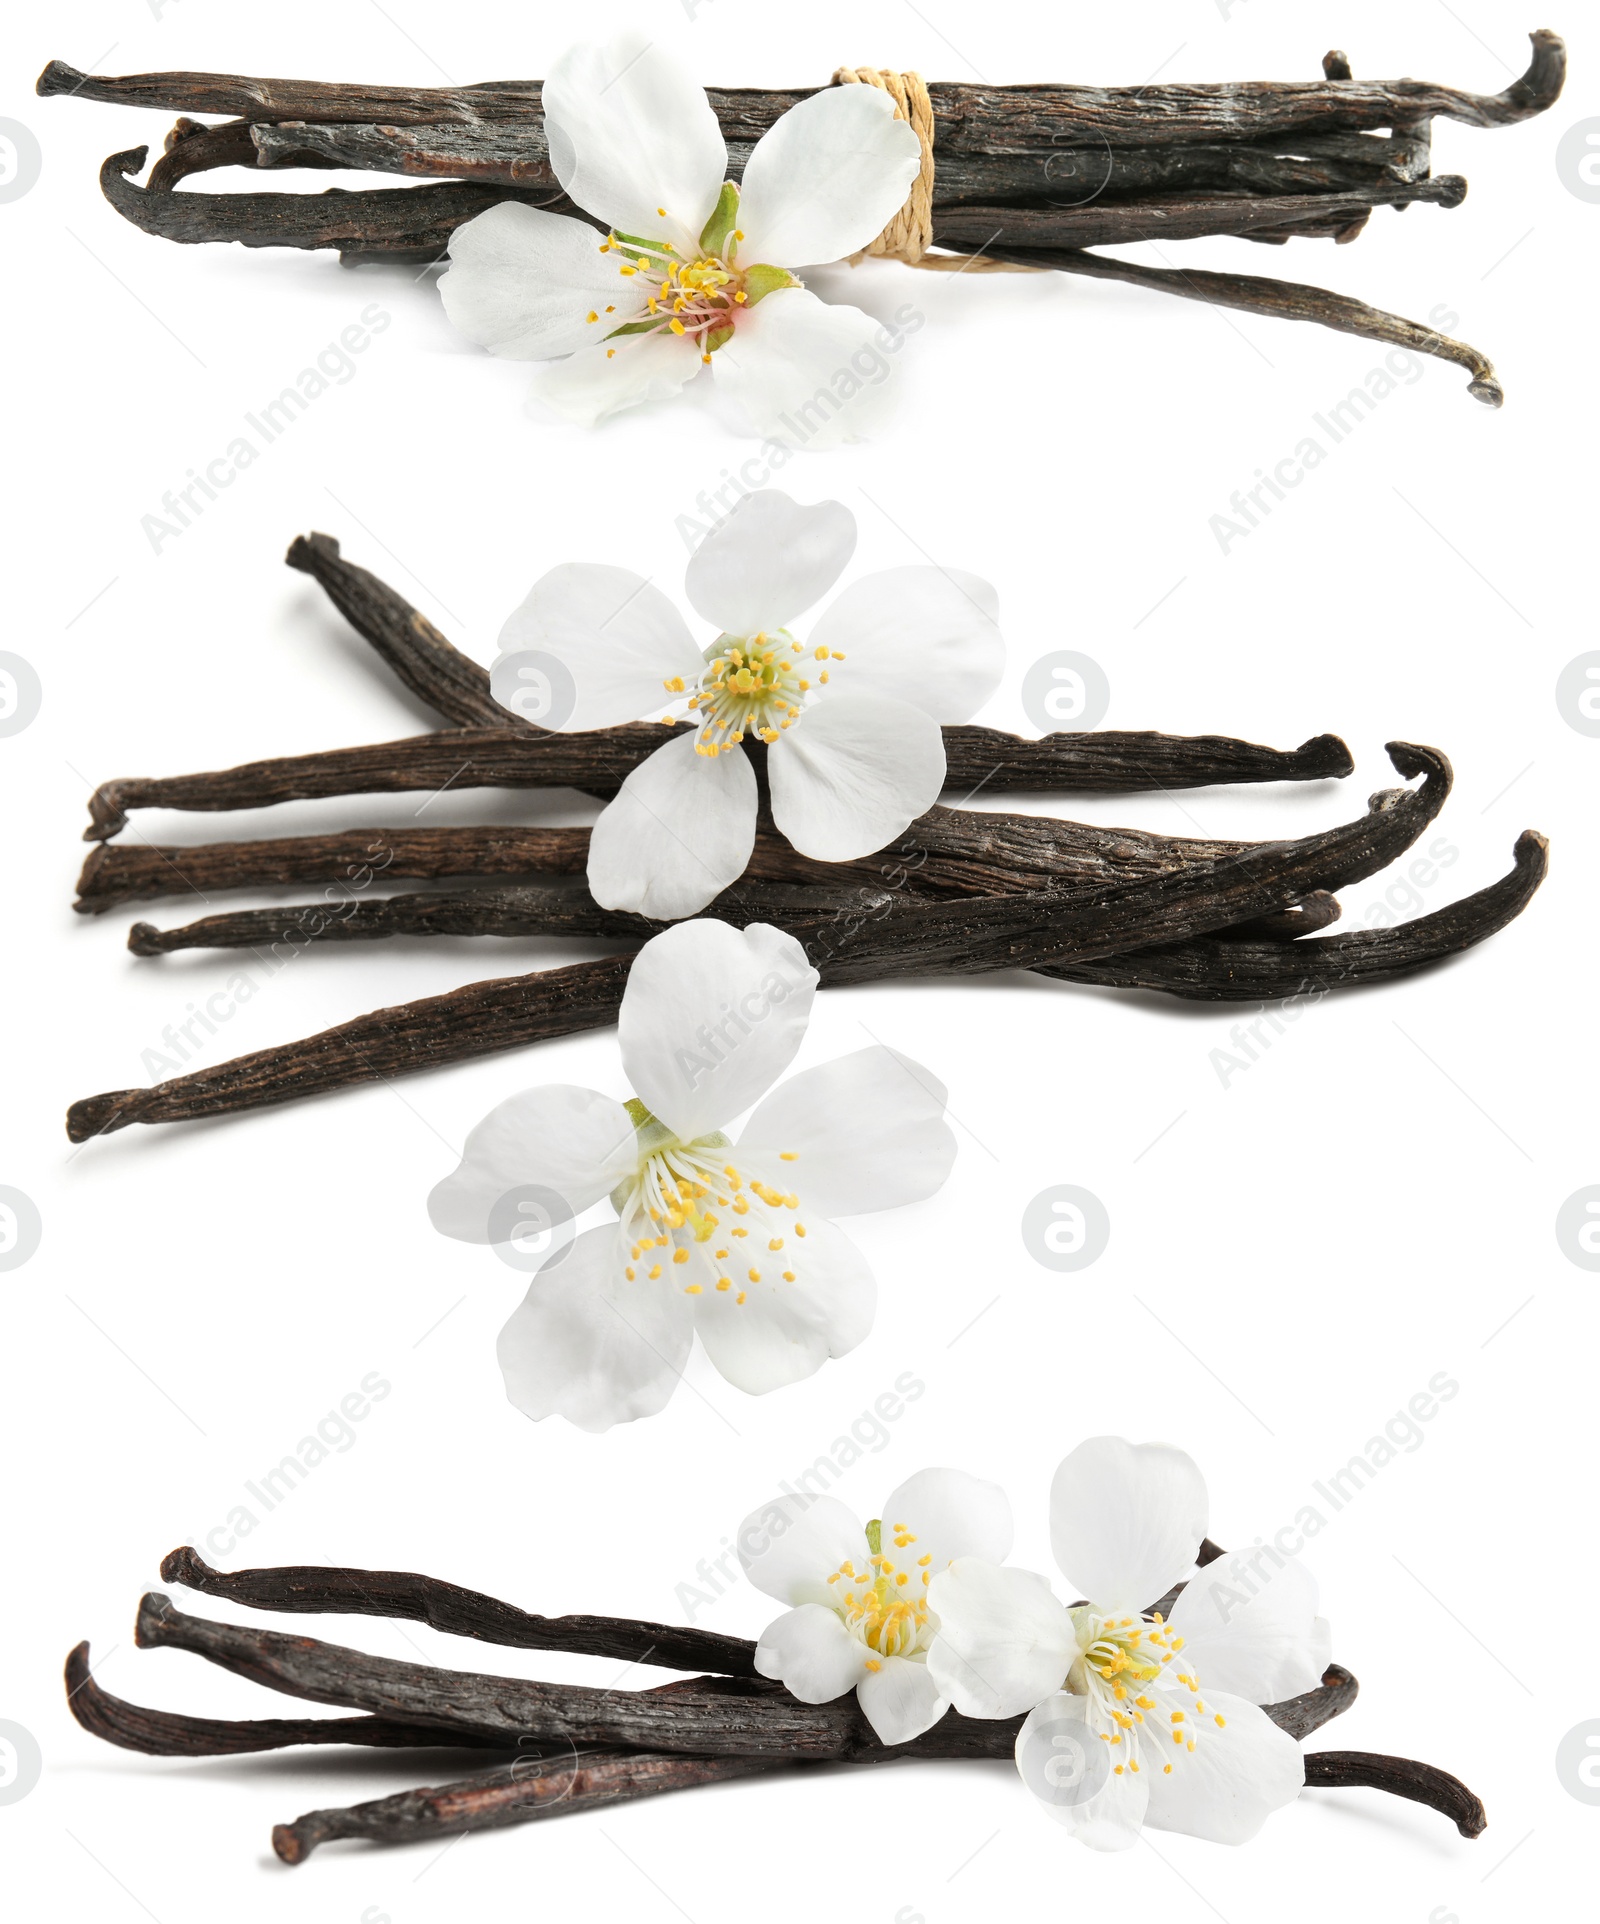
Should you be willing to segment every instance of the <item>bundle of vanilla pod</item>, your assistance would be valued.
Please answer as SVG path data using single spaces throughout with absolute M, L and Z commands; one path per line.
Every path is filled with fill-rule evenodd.
M 1502 92 L 1488 96 L 1416 80 L 1357 81 L 1343 52 L 1326 54 L 1321 81 L 1167 84 L 1132 87 L 927 83 L 932 251 L 918 265 L 949 265 L 951 255 L 1131 282 L 1147 289 L 1287 319 L 1306 320 L 1447 360 L 1468 370 L 1472 395 L 1497 407 L 1504 396 L 1490 361 L 1477 349 L 1363 302 L 1293 281 L 1136 264 L 1095 250 L 1121 244 L 1227 236 L 1276 245 L 1301 237 L 1353 241 L 1376 208 L 1459 207 L 1467 188 L 1461 176 L 1431 174 L 1431 121 L 1440 116 L 1491 129 L 1535 117 L 1558 99 L 1565 76 L 1565 45 L 1555 33 L 1536 31 L 1529 69 Z M 128 221 L 173 241 L 339 250 L 342 260 L 436 261 L 461 223 L 508 199 L 588 218 L 564 196 L 549 159 L 538 80 L 434 89 L 177 73 L 102 78 L 53 61 L 38 79 L 38 93 L 181 113 L 144 185 L 135 182 L 149 151 L 142 146 L 113 153 L 100 170 L 103 193 Z M 191 176 L 232 165 L 278 173 L 299 169 L 368 170 L 429 184 L 352 192 L 215 194 L 173 191 Z M 727 142 L 730 176 L 737 181 L 756 141 L 814 88 L 706 90 Z
M 434 733 L 184 775 L 113 779 L 93 794 L 76 908 L 97 915 L 130 901 L 300 887 L 318 892 L 311 901 L 211 914 L 176 928 L 135 923 L 128 946 L 146 958 L 189 949 L 247 949 L 274 959 L 404 935 L 612 937 L 620 951 L 603 959 L 478 981 L 422 1001 L 380 1008 L 310 1038 L 72 1104 L 67 1131 L 76 1142 L 139 1122 L 173 1122 L 253 1108 L 473 1058 L 614 1022 L 634 952 L 665 924 L 598 904 L 585 886 L 590 829 L 499 824 L 383 827 L 260 840 L 161 845 L 123 832 L 138 809 L 216 812 L 346 795 L 564 787 L 607 798 L 684 723 L 644 723 L 562 734 L 521 719 L 494 700 L 488 671 L 455 648 L 417 609 L 320 533 L 293 542 L 287 562 L 314 577 L 392 672 L 447 725 Z M 1437 749 L 1394 741 L 1387 752 L 1408 786 L 1378 791 L 1354 820 L 1295 840 L 1224 841 L 1091 826 L 1051 816 L 933 806 L 890 847 L 847 863 L 803 856 L 774 828 L 765 796 L 747 872 L 702 912 L 742 927 L 760 921 L 795 935 L 825 985 L 1030 970 L 1058 980 L 1224 1002 L 1291 1001 L 1408 974 L 1484 940 L 1521 914 L 1546 875 L 1546 838 L 1525 830 L 1500 881 L 1404 925 L 1324 933 L 1340 914 L 1333 891 L 1375 875 L 1406 853 L 1436 817 L 1451 791 L 1450 763 Z M 1326 733 L 1285 751 L 1223 736 L 1103 730 L 1026 739 L 970 723 L 943 728 L 949 790 L 1104 794 L 1345 777 L 1354 766 L 1344 742 Z M 426 892 L 388 892 L 404 880 L 423 881 Z M 745 744 L 761 775 L 763 743 Z

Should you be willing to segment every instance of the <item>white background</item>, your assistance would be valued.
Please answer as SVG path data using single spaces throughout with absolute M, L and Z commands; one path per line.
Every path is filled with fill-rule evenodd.
M 390 737 L 433 726 L 281 553 L 296 532 L 331 531 L 480 660 L 537 574 L 565 559 L 616 560 L 674 586 L 685 554 L 673 520 L 749 451 L 697 396 L 586 435 L 524 412 L 525 373 L 454 338 L 429 279 L 315 255 L 168 246 L 118 221 L 94 185 L 105 153 L 161 138 L 172 116 L 31 95 L 48 56 L 113 73 L 182 68 L 424 84 L 537 74 L 602 12 L 345 0 L 254 6 L 95 0 L 13 18 L 0 106 L 43 144 L 40 184 L 5 207 L 7 638 L 44 680 L 39 720 L 1 745 L 7 1040 L 0 1174 L 43 1212 L 39 1253 L 0 1279 L 6 1567 L 0 1713 L 38 1738 L 44 1780 L 0 1815 L 9 1895 L 27 1915 L 418 1920 L 526 1914 L 729 1922 L 840 1909 L 869 1924 L 1156 1908 L 1172 1919 L 1508 1920 L 1555 1908 L 1598 1819 L 1557 1782 L 1556 1743 L 1600 1708 L 1592 1641 L 1595 1280 L 1557 1248 L 1557 1207 L 1596 1180 L 1589 1017 L 1596 742 L 1562 722 L 1554 682 L 1592 636 L 1594 207 L 1557 178 L 1558 137 L 1600 107 L 1595 34 L 1568 8 L 1575 81 L 1544 120 L 1490 134 L 1439 121 L 1434 164 L 1472 180 L 1461 210 L 1379 211 L 1355 247 L 1191 242 L 1168 259 L 1313 280 L 1422 318 L 1442 303 L 1498 364 L 1509 401 L 1492 414 L 1440 363 L 1394 393 L 1268 521 L 1224 555 L 1207 523 L 1384 358 L 1375 344 L 1079 280 L 838 269 L 826 287 L 883 312 L 920 305 L 898 422 L 877 442 L 791 463 L 792 492 L 844 500 L 861 523 L 856 572 L 934 557 L 997 583 L 1012 668 L 985 720 L 1025 727 L 1017 691 L 1028 663 L 1062 646 L 1092 653 L 1111 678 L 1109 725 L 1232 733 L 1282 746 L 1338 730 L 1358 761 L 1348 782 L 1037 806 L 1176 832 L 1294 834 L 1351 817 L 1391 776 L 1386 738 L 1439 743 L 1459 777 L 1434 839 L 1458 852 L 1415 906 L 1431 909 L 1502 874 L 1520 828 L 1552 835 L 1552 878 L 1520 924 L 1445 969 L 1320 1004 L 1225 1088 L 1210 1057 L 1244 1014 L 1026 979 L 825 993 L 801 1065 L 884 1039 L 947 1079 L 962 1152 L 938 1202 L 854 1226 L 882 1284 L 875 1333 L 809 1384 L 753 1402 L 697 1364 L 666 1415 L 598 1438 L 524 1420 L 503 1401 L 493 1339 L 524 1285 L 492 1256 L 434 1236 L 423 1201 L 483 1112 L 529 1082 L 570 1079 L 624 1094 L 612 1032 L 237 1120 L 121 1133 L 71 1153 L 60 1120 L 70 1098 L 145 1081 L 142 1054 L 239 967 L 226 953 L 138 961 L 122 946 L 129 922 L 203 912 L 172 901 L 81 919 L 68 906 L 92 784 Z M 998 1764 L 760 1781 L 435 1847 L 331 1847 L 295 1873 L 269 1855 L 271 1823 L 450 1774 L 449 1761 L 325 1754 L 177 1764 L 104 1748 L 69 1721 L 58 1666 L 87 1635 L 106 1687 L 136 1701 L 231 1716 L 294 1714 L 293 1706 L 182 1655 L 132 1650 L 132 1611 L 167 1548 L 200 1537 L 372 1370 L 393 1392 L 231 1558 L 417 1568 L 548 1610 L 683 1616 L 678 1590 L 781 1478 L 794 1478 L 907 1370 L 926 1390 L 838 1488 L 863 1516 L 924 1463 L 963 1465 L 1012 1489 L 1022 1562 L 1048 1568 L 1043 1499 L 1060 1454 L 1102 1430 L 1184 1444 L 1211 1480 L 1214 1536 L 1233 1546 L 1276 1531 L 1439 1370 L 1461 1391 L 1310 1548 L 1359 1705 L 1312 1746 L 1389 1750 L 1438 1762 L 1484 1795 L 1492 1825 L 1470 1845 L 1435 1813 L 1363 1792 L 1309 1793 L 1239 1852 L 1161 1833 L 1120 1859 L 1071 1847 Z M 848 59 L 990 81 L 1311 78 L 1333 44 L 1365 75 L 1404 73 L 1494 91 L 1525 65 L 1526 7 L 1184 0 L 1114 9 L 703 0 L 697 21 L 661 0 L 641 16 L 709 83 L 808 84 Z M 309 954 L 242 1006 L 192 1062 L 216 1062 L 379 1006 L 599 949 L 423 940 Z M 190 529 L 154 553 L 139 524 L 375 299 L 393 319 L 359 364 Z M 1040 1268 L 1018 1230 L 1028 1200 L 1059 1181 L 1091 1188 L 1111 1212 L 1109 1251 L 1080 1275 Z M 412 820 L 417 797 L 223 817 L 138 817 L 158 842 Z M 615 1667 L 492 1653 L 407 1626 L 296 1622 L 395 1656 L 614 1682 Z M 586 820 L 570 796 L 447 794 L 428 820 Z M 769 1605 L 737 1586 L 698 1620 L 753 1636 Z M 1347 927 L 1382 905 L 1389 877 L 1346 892 Z

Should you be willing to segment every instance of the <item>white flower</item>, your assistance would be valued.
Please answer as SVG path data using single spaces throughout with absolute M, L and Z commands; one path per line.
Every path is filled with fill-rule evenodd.
M 470 1134 L 459 1169 L 431 1192 L 428 1209 L 436 1229 L 467 1242 L 512 1243 L 522 1225 L 504 1206 L 535 1184 L 555 1228 L 609 1196 L 619 1221 L 582 1232 L 546 1261 L 499 1338 L 499 1357 L 511 1402 L 535 1420 L 557 1413 L 590 1432 L 660 1411 L 678 1383 L 696 1334 L 722 1376 L 753 1395 L 805 1378 L 864 1339 L 872 1323 L 876 1287 L 863 1257 L 829 1218 L 919 1202 L 941 1186 L 955 1157 L 942 1083 L 891 1048 L 871 1047 L 798 1074 L 766 1094 L 801 1046 L 818 977 L 797 941 L 771 926 L 688 922 L 651 939 L 632 962 L 618 1022 L 622 1062 L 637 1098 L 626 1105 L 595 1091 L 561 1084 L 528 1090 L 501 1104 Z M 736 1147 L 722 1130 L 756 1103 Z
M 929 1586 L 942 1629 L 929 1658 L 934 1680 L 963 1714 L 1001 1719 L 1029 1711 L 1016 1743 L 1019 1769 L 1046 1809 L 1086 1844 L 1105 1851 L 1130 1847 L 1143 1824 L 1229 1843 L 1248 1841 L 1271 1812 L 1296 1798 L 1305 1778 L 1300 1746 L 1259 1709 L 1315 1688 L 1329 1661 L 1329 1626 L 1317 1616 L 1315 1582 L 1298 1562 L 1265 1549 L 1228 1554 L 1191 1577 L 1165 1620 L 1148 1607 L 1189 1574 L 1206 1531 L 1209 1500 L 1194 1461 L 1174 1448 L 1104 1437 L 1081 1444 L 1058 1468 L 1051 1493 L 1052 1545 L 1057 1561 L 1085 1603 L 1066 1609 L 1054 1598 L 1045 1577 L 961 1559 Z
M 492 687 L 502 704 L 515 709 L 522 664 L 536 657 L 571 689 L 570 712 L 547 717 L 565 729 L 593 729 L 662 715 L 662 705 L 684 702 L 698 732 L 682 732 L 633 770 L 594 827 L 588 863 L 589 889 L 599 904 L 668 920 L 696 913 L 743 874 L 755 842 L 758 784 L 744 741 L 764 743 L 773 820 L 797 851 L 822 861 L 849 861 L 883 849 L 936 801 L 947 772 L 940 723 L 967 721 L 999 683 L 1004 655 L 994 590 L 976 576 L 935 567 L 903 567 L 863 577 L 847 587 L 817 619 L 803 644 L 787 626 L 834 586 L 855 548 L 855 518 L 837 501 L 801 506 L 776 489 L 745 495 L 693 553 L 686 570 L 685 593 L 696 612 L 723 632 L 703 649 L 663 593 L 627 570 L 595 564 L 562 565 L 542 577 L 504 626 Z
M 792 1607 L 763 1631 L 754 1659 L 759 1674 L 780 1680 L 801 1702 L 824 1703 L 855 1689 L 862 1711 L 883 1743 L 905 1743 L 933 1726 L 951 1702 L 930 1673 L 928 1657 L 940 1628 L 928 1605 L 928 1585 L 954 1558 L 969 1557 L 1000 1563 L 1010 1551 L 1013 1531 L 1009 1502 L 1000 1488 L 959 1471 L 930 1469 L 913 1476 L 889 1496 L 881 1518 L 863 1527 L 843 1504 L 831 1497 L 782 1496 L 745 1519 L 736 1542 L 745 1572 L 758 1588 Z
M 902 207 L 921 162 L 919 139 L 882 90 L 863 86 L 826 88 L 794 106 L 759 140 L 737 188 L 726 181 L 728 158 L 718 122 L 702 89 L 659 47 L 632 32 L 601 45 L 581 44 L 560 58 L 543 84 L 542 101 L 552 169 L 571 201 L 611 229 L 604 237 L 583 221 L 514 202 L 502 202 L 455 230 L 441 292 L 450 320 L 477 343 L 504 357 L 552 361 L 535 391 L 564 414 L 587 425 L 641 401 L 670 398 L 706 363 L 763 437 L 822 447 L 861 435 L 877 416 L 887 385 L 881 326 L 856 307 L 824 304 L 789 270 L 844 258 L 872 241 Z

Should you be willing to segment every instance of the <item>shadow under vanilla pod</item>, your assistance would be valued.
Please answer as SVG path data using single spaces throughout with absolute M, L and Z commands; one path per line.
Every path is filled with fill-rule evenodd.
M 850 863 L 822 862 L 801 854 L 775 832 L 764 796 L 748 870 L 703 911 L 737 927 L 766 922 L 797 938 L 824 985 L 1029 970 L 1056 980 L 1222 1002 L 1275 1000 L 1395 979 L 1478 944 L 1521 914 L 1547 873 L 1546 838 L 1529 829 L 1516 840 L 1512 870 L 1484 889 L 1404 925 L 1319 935 L 1340 913 L 1332 892 L 1381 872 L 1415 842 L 1442 809 L 1453 780 L 1447 757 L 1426 745 L 1390 743 L 1390 761 L 1415 787 L 1380 790 L 1357 819 L 1303 838 L 1251 843 L 1094 827 L 1046 816 L 931 807 L 892 846 Z M 489 671 L 460 652 L 390 586 L 344 559 L 332 538 L 314 534 L 291 545 L 288 564 L 312 575 L 403 684 L 451 725 L 437 733 L 181 776 L 111 780 L 95 791 L 76 908 L 98 914 L 129 900 L 240 888 L 323 884 L 320 902 L 216 914 L 170 930 L 136 922 L 128 941 L 136 955 L 266 946 L 276 956 L 404 935 L 611 937 L 636 950 L 666 924 L 598 905 L 583 884 L 591 831 L 515 826 L 366 828 L 344 833 L 190 846 L 118 843 L 132 812 L 146 807 L 213 812 L 339 795 L 568 786 L 605 800 L 685 725 L 634 724 L 562 735 L 516 719 L 492 698 Z M 615 1022 L 632 957 L 624 955 L 477 982 L 144 1088 L 112 1091 L 73 1103 L 66 1124 L 74 1142 L 130 1126 L 228 1114 L 458 1062 Z M 1027 740 L 970 723 L 941 730 L 950 789 L 1040 793 L 1148 793 L 1223 783 L 1324 780 L 1351 773 L 1349 750 L 1331 734 L 1282 751 L 1226 737 L 1104 730 Z M 379 897 L 371 891 L 377 877 L 473 881 L 471 889 Z
M 1357 1679 L 1334 1662 L 1313 1579 L 1297 1560 L 1223 1551 L 1207 1537 L 1208 1501 L 1199 1469 L 1180 1450 L 1104 1436 L 1082 1444 L 1059 1465 L 1051 1490 L 1050 1527 L 1057 1559 L 1094 1600 L 1063 1607 L 1044 1578 L 1007 1564 L 1013 1525 L 1004 1492 L 960 1471 L 926 1470 L 906 1480 L 865 1528 L 835 1499 L 776 1499 L 744 1520 L 737 1547 L 751 1581 L 789 1606 L 756 1643 L 704 1630 L 601 1616 L 539 1617 L 480 1593 L 416 1574 L 308 1566 L 217 1572 L 186 1546 L 162 1560 L 161 1578 L 254 1610 L 386 1617 L 505 1647 L 588 1655 L 694 1674 L 648 1689 L 546 1683 L 378 1657 L 312 1638 L 186 1616 L 159 1592 L 141 1600 L 136 1645 L 184 1650 L 284 1694 L 358 1713 L 339 1717 L 224 1720 L 151 1710 L 109 1695 L 92 1676 L 88 1643 L 73 1649 L 65 1666 L 69 1707 L 81 1727 L 119 1747 L 159 1756 L 228 1757 L 307 1745 L 462 1751 L 461 1777 L 344 1808 L 315 1810 L 272 1830 L 273 1850 L 292 1865 L 331 1840 L 403 1842 L 526 1823 L 680 1789 L 788 1769 L 1011 1758 L 1045 1812 L 1092 1849 L 1125 1850 L 1146 1826 L 1238 1845 L 1305 1789 L 1373 1788 L 1438 1810 L 1469 1840 L 1487 1827 L 1482 1802 L 1458 1779 L 1424 1762 L 1362 1752 L 1302 1750 L 1303 1740 L 1355 1702 Z
M 1325 55 L 1322 81 L 1091 86 L 924 83 L 918 75 L 845 66 L 833 78 L 850 93 L 881 93 L 917 140 L 896 140 L 864 101 L 821 111 L 830 89 L 713 89 L 682 108 L 699 171 L 670 164 L 617 199 L 622 145 L 596 170 L 574 146 L 622 107 L 627 87 L 573 88 L 570 66 L 599 56 L 581 48 L 551 77 L 551 137 L 537 80 L 427 89 L 182 73 L 96 77 L 54 60 L 38 78 L 37 92 L 181 113 L 143 187 L 131 180 L 147 159 L 145 146 L 113 154 L 101 167 L 101 189 L 124 219 L 172 241 L 338 249 L 342 260 L 436 261 L 481 220 L 453 270 L 470 332 L 502 353 L 568 356 L 567 399 L 592 416 L 617 400 L 606 377 L 634 350 L 631 401 L 671 393 L 766 310 L 774 337 L 765 367 L 729 368 L 730 384 L 780 439 L 814 441 L 840 433 L 839 407 L 873 399 L 853 373 L 842 309 L 814 301 L 785 266 L 726 252 L 733 229 L 708 205 L 723 174 L 771 211 L 779 151 L 794 159 L 826 119 L 869 133 L 883 165 L 865 168 L 854 222 L 791 224 L 795 261 L 863 250 L 918 266 L 1032 269 L 1087 275 L 1263 315 L 1311 322 L 1446 360 L 1467 369 L 1475 398 L 1498 407 L 1504 393 L 1485 355 L 1429 327 L 1300 282 L 1132 263 L 1094 250 L 1104 246 L 1220 235 L 1277 245 L 1301 238 L 1355 239 L 1376 207 L 1460 206 L 1465 180 L 1431 173 L 1431 122 L 1438 116 L 1489 129 L 1542 114 L 1560 95 L 1567 61 L 1560 37 L 1537 30 L 1528 71 L 1499 94 L 1482 95 L 1421 81 L 1358 82 L 1342 51 Z M 174 192 L 186 178 L 230 165 L 269 171 L 338 168 L 410 176 L 430 185 L 320 194 Z M 623 250 L 614 260 L 665 296 L 627 320 L 580 243 L 555 233 L 585 222 Z M 831 401 L 802 434 L 771 423 L 789 377 L 798 393 Z M 571 311 L 553 295 L 593 280 L 596 303 Z M 641 205 L 650 232 L 615 233 L 618 209 Z M 867 237 L 899 191 L 906 198 L 875 240 Z M 603 325 L 614 336 L 605 348 L 583 345 Z M 653 132 L 628 150 L 667 151 Z M 843 399 L 828 383 L 841 370 L 852 384 Z M 662 333 L 663 314 L 679 322 L 678 342 Z M 188 115 L 231 116 L 210 126 Z

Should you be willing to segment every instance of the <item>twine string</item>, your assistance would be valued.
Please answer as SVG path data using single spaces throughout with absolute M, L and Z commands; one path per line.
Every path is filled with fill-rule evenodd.
M 920 73 L 875 68 L 840 66 L 833 75 L 833 84 L 865 84 L 886 92 L 894 103 L 896 117 L 907 122 L 917 135 L 921 151 L 920 165 L 905 204 L 876 238 L 851 258 L 852 265 L 867 256 L 895 259 L 911 267 L 937 271 L 1030 272 L 1048 271 L 1033 266 L 993 260 L 983 254 L 929 253 L 933 244 L 934 114 L 927 86 Z

